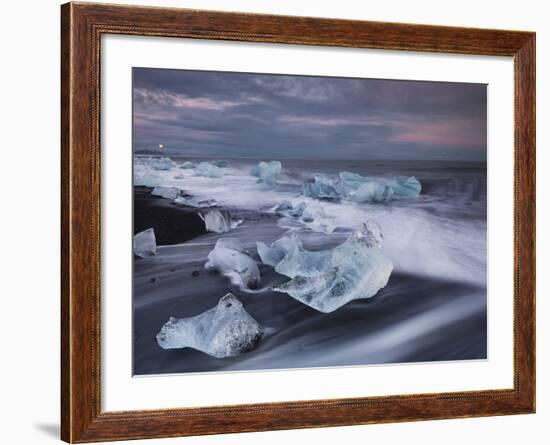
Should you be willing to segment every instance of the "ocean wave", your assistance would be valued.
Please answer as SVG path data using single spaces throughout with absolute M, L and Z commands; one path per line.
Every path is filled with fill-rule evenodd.
M 394 264 L 396 271 L 432 277 L 455 279 L 482 285 L 486 284 L 486 179 L 484 173 L 468 172 L 464 174 L 452 169 L 447 173 L 438 170 L 437 175 L 419 172 L 418 176 L 422 178 L 422 193 L 418 198 L 384 203 L 360 203 L 345 201 L 320 202 L 302 194 L 301 189 L 305 180 L 322 169 L 317 163 L 314 170 L 299 166 L 288 167 L 284 161 L 281 175 L 277 182 L 268 186 L 249 173 L 257 161 L 230 161 L 223 169 L 223 178 L 195 176 L 193 169 L 154 170 L 155 179 L 166 187 L 176 187 L 198 199 L 215 199 L 219 206 L 228 209 L 242 209 L 255 212 L 273 212 L 277 205 L 288 200 L 293 206 L 304 202 L 306 207 L 322 206 L 322 223 L 298 221 L 285 217 L 280 220 L 280 227 L 292 230 L 317 230 L 323 232 L 322 227 L 330 227 L 323 235 L 324 244 L 333 244 L 358 228 L 365 220 L 374 219 L 380 224 L 384 237 L 384 249 Z M 333 166 L 327 163 L 327 174 L 334 175 Z

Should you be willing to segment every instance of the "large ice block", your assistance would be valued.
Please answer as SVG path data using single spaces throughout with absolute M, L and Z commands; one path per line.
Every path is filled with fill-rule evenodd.
M 155 255 L 156 253 L 156 240 L 154 231 L 153 227 L 146 230 L 135 235 L 133 242 L 134 254 L 139 257 L 144 258 Z
M 268 185 L 274 185 L 277 181 L 281 175 L 282 165 L 280 161 L 274 161 L 276 160 L 267 162 L 262 161 L 252 170 L 251 174 L 259 178 L 258 181 L 264 183 Z
M 156 186 L 151 192 L 152 195 L 159 196 L 164 198 L 173 200 L 175 199 L 180 195 L 181 191 L 180 189 L 176 187 Z
M 414 177 L 365 177 L 358 174 L 347 172 L 341 172 L 339 175 L 340 183 L 339 181 L 341 193 L 352 201 L 361 202 L 377 202 L 388 201 L 395 198 L 402 198 L 415 197 L 419 195 L 421 191 L 421 183 Z
M 252 289 L 257 287 L 260 281 L 260 273 L 256 262 L 249 256 L 247 251 L 243 247 L 238 239 L 234 238 L 221 238 L 216 243 L 215 248 L 208 254 L 208 261 L 205 265 L 205 269 L 215 269 L 230 279 L 232 283 L 238 286 Z
M 396 196 L 405 197 L 414 197 L 419 195 L 421 191 L 421 185 L 419 181 L 413 176 L 411 177 L 399 177 L 393 178 L 393 182 L 389 184 L 392 186 L 392 187 Z
M 275 267 L 293 247 L 299 243 L 299 240 L 294 236 L 284 236 L 274 242 L 269 246 L 260 241 L 256 242 L 258 255 L 263 263 Z
M 414 177 L 365 177 L 355 173 L 345 172 L 340 172 L 337 179 L 324 175 L 318 175 L 314 176 L 313 182 L 307 182 L 303 184 L 303 195 L 320 200 L 349 200 L 357 202 L 379 202 L 388 201 L 392 199 L 417 197 L 421 191 L 421 183 Z
M 243 219 L 237 220 L 233 219 L 230 214 L 227 210 L 222 210 L 214 209 L 206 213 L 199 213 L 200 218 L 204 221 L 206 230 L 211 232 L 222 233 L 228 232 L 235 228 L 243 222 Z
M 156 338 L 160 347 L 164 349 L 170 349 L 191 348 L 205 353 L 219 359 L 235 356 L 253 350 L 259 343 L 264 333 L 264 329 L 244 308 L 241 302 L 229 293 L 219 300 L 217 306 L 193 317 L 178 319 L 171 317 L 162 327 Z
M 335 181 L 329 177 L 325 175 L 315 175 L 313 181 L 314 182 L 307 182 L 303 184 L 303 194 L 309 197 L 324 200 L 337 200 L 341 198 L 341 196 L 337 189 Z
M 296 243 L 275 267 L 275 271 L 283 275 L 293 278 L 297 276 L 302 276 L 311 277 L 319 275 L 331 269 L 332 250 L 313 251 L 309 251 L 304 248 L 300 242 Z
M 390 200 L 394 194 L 393 188 L 389 185 L 374 181 L 366 182 L 358 187 L 358 189 L 353 191 L 349 194 L 349 199 L 356 202 L 381 202 Z
M 371 298 L 381 289 L 386 286 L 393 268 L 393 264 L 390 259 L 385 256 L 381 248 L 382 237 L 379 226 L 370 220 L 358 231 L 353 234 L 342 244 L 330 250 L 318 251 L 308 251 L 299 244 L 293 247 L 275 267 L 276 271 L 293 279 L 274 288 L 275 291 L 286 293 L 301 302 L 321 312 L 329 313 L 353 300 Z
M 208 162 L 201 162 L 195 166 L 195 176 L 201 176 L 215 178 L 219 178 L 223 177 L 223 170 L 219 167 Z

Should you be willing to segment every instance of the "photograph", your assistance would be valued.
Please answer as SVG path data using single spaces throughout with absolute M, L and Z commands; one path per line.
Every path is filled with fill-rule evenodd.
M 379 79 L 187 70 L 134 67 L 132 71 L 133 145 L 133 375 L 138 376 L 168 374 L 293 369 L 475 360 L 487 360 L 487 84 L 395 79 Z

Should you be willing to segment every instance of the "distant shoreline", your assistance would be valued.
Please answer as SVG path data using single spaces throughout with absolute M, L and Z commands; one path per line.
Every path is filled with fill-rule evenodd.
M 478 160 L 472 159 L 402 159 L 354 158 L 350 159 L 338 158 L 322 158 L 313 156 L 309 158 L 281 157 L 276 156 L 232 157 L 221 155 L 188 155 L 184 153 L 176 153 L 167 151 L 161 152 L 162 151 L 144 150 L 146 151 L 135 150 L 133 153 L 134 156 L 148 156 L 169 157 L 178 159 L 199 160 L 217 160 L 221 159 L 258 162 L 262 160 L 280 160 L 281 162 L 288 161 L 324 161 L 355 162 L 359 161 L 364 162 L 387 163 L 451 163 L 474 164 L 487 165 L 487 160 L 482 159 Z

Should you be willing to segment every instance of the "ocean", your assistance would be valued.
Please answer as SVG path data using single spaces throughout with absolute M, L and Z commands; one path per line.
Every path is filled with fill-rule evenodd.
M 196 176 L 193 169 L 172 168 L 153 172 L 158 185 L 179 187 L 185 194 L 202 199 L 216 199 L 217 206 L 243 222 L 227 233 L 206 232 L 198 213 L 209 211 L 174 204 L 171 200 L 150 195 L 148 188 L 134 186 L 134 229 L 136 233 L 151 226 L 155 229 L 158 246 L 156 256 L 134 259 L 133 332 L 134 375 L 348 366 L 462 360 L 487 359 L 487 249 L 487 172 L 485 163 L 440 161 L 282 160 L 282 174 L 273 187 L 259 182 L 250 172 L 260 159 L 227 159 L 222 178 Z M 330 313 L 323 313 L 271 288 L 289 280 L 260 262 L 256 252 L 256 242 L 270 243 L 293 232 L 308 250 L 326 250 L 341 244 L 367 220 L 377 221 L 383 237 L 382 251 L 393 262 L 393 271 L 386 286 L 372 298 L 355 300 Z M 249 314 L 266 328 L 266 333 L 256 348 L 237 356 L 220 359 L 190 348 L 166 350 L 157 345 L 156 335 L 169 317 L 182 318 L 195 316 L 215 306 L 220 298 L 230 291 L 236 296 Z M 319 200 L 302 195 L 303 184 L 319 174 L 333 177 L 345 171 L 371 177 L 415 176 L 423 189 L 418 197 L 378 202 L 355 202 L 347 200 Z M 259 263 L 261 281 L 255 289 L 248 289 L 204 267 L 217 239 L 236 237 Z M 284 200 L 296 204 L 303 202 L 317 210 L 318 220 L 306 223 L 275 214 L 273 209 Z M 178 164 L 201 159 L 173 159 Z

